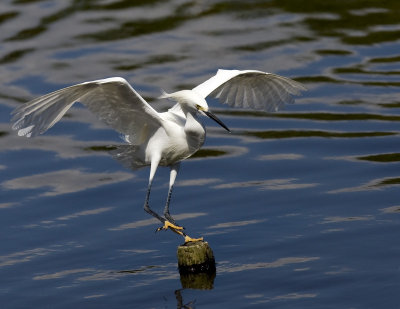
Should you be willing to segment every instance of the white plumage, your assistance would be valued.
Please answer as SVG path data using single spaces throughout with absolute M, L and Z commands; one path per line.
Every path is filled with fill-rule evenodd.
M 229 131 L 229 130 L 209 109 L 205 99 L 210 96 L 216 98 L 222 103 L 235 107 L 246 108 L 267 111 L 276 111 L 285 104 L 294 102 L 293 95 L 299 95 L 304 88 L 300 83 L 279 75 L 252 70 L 218 70 L 217 74 L 191 90 L 184 90 L 173 93 L 165 93 L 161 96 L 178 102 L 166 112 L 159 113 L 144 100 L 130 85 L 126 80 L 120 77 L 115 77 L 87 82 L 71 86 L 34 99 L 13 111 L 12 127 L 21 136 L 32 137 L 43 133 L 55 124 L 75 102 L 80 102 L 112 128 L 125 135 L 128 145 L 119 146 L 114 152 L 114 156 L 128 167 L 135 168 L 150 165 L 150 174 L 144 209 L 163 223 L 162 229 L 170 228 L 174 231 L 184 236 L 186 241 L 192 241 L 175 222 L 169 213 L 169 205 L 173 186 L 181 161 L 191 156 L 203 145 L 205 138 L 205 128 L 198 118 L 199 114 L 205 114 Z M 171 167 L 169 191 L 163 217 L 151 210 L 148 204 L 153 177 L 159 165 Z

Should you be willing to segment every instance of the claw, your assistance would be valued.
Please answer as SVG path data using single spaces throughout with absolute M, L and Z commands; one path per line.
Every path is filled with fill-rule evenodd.
M 174 232 L 184 237 L 185 241 L 185 243 L 192 242 L 203 241 L 203 237 L 199 238 L 192 238 L 183 232 L 184 228 L 176 225 L 167 220 L 165 220 L 164 223 L 164 225 L 158 228 L 157 228 L 155 232 L 160 232 L 158 231 L 170 229 Z
M 184 236 L 185 240 L 185 243 L 192 242 L 203 241 L 203 237 L 197 238 L 192 238 L 187 235 Z
M 165 220 L 164 225 L 156 229 L 156 232 L 163 230 L 167 230 L 169 228 L 175 231 L 183 231 L 184 229 L 184 227 L 178 226 L 174 224 L 167 220 Z

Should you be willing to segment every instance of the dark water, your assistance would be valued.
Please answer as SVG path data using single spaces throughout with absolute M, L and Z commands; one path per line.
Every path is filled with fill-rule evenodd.
M 0 296 L 1 308 L 174 308 L 178 307 L 217 308 L 400 308 L 400 205 L 399 196 L 400 174 L 400 1 L 127 1 L 73 1 L 5 0 L 0 3 Z M 176 248 L 183 240 L 171 232 L 153 233 L 159 225 L 142 210 L 148 174 L 146 169 L 134 173 L 123 168 L 106 153 L 103 146 L 121 142 L 118 134 L 109 129 L 83 108 L 75 108 L 45 135 L 34 139 L 19 138 L 9 127 L 9 114 L 13 108 L 34 97 L 74 83 L 112 76 L 124 76 L 149 101 L 162 106 L 155 99 L 163 88 L 170 91 L 192 87 L 213 75 L 218 68 L 257 69 L 285 75 L 304 83 L 309 90 L 295 103 L 276 115 L 228 109 L 211 100 L 210 104 L 232 131 L 231 135 L 207 120 L 208 138 L 203 150 L 183 164 L 172 202 L 172 212 L 192 237 L 204 236 L 213 249 L 217 262 L 217 274 L 209 283 L 209 289 L 183 288 L 177 267 Z M 159 170 L 150 201 L 161 212 L 166 196 L 169 170 Z

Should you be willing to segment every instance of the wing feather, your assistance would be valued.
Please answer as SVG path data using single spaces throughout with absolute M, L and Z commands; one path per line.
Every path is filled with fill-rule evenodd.
M 294 102 L 293 95 L 300 95 L 302 91 L 307 90 L 304 86 L 294 80 L 275 74 L 251 70 L 218 70 L 217 74 L 201 84 L 192 89 L 205 98 L 209 96 L 217 98 L 221 103 L 229 105 L 233 107 L 248 108 L 267 111 L 276 111 L 284 105 Z
M 18 135 L 30 137 L 43 133 L 54 125 L 67 111 L 75 102 L 79 102 L 83 104 L 101 120 L 116 130 L 124 134 L 130 135 L 130 140 L 134 140 L 134 136 L 141 136 L 144 127 L 148 132 L 149 128 L 157 129 L 162 123 L 160 116 L 129 84 L 125 79 L 117 77 L 82 83 L 58 90 L 35 99 L 21 106 L 13 111 L 13 129 L 18 131 Z

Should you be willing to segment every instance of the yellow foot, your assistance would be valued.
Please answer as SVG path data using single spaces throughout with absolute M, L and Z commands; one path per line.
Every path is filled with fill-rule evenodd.
M 203 241 L 203 237 L 199 238 L 192 238 L 187 235 L 184 236 L 185 240 L 185 243 L 192 242 Z
M 158 228 L 156 231 L 165 230 L 167 230 L 168 228 L 172 228 L 171 229 L 176 231 L 180 231 L 184 230 L 184 228 L 176 225 L 167 220 L 165 221 L 163 226 Z

